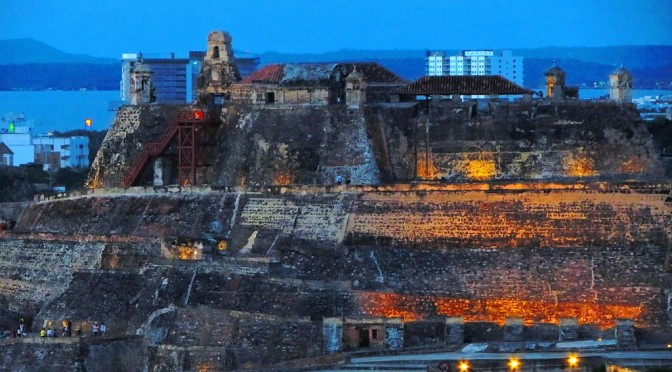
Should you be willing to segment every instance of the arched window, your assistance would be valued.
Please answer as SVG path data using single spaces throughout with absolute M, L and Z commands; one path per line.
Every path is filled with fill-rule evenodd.
M 219 46 L 214 46 L 212 57 L 212 58 L 217 59 L 221 58 L 220 57 L 220 55 Z

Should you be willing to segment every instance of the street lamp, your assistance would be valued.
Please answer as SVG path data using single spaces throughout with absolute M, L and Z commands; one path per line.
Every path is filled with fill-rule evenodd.
M 517 370 L 519 369 L 521 364 L 519 359 L 515 358 L 510 358 L 508 364 L 510 370 L 513 371 Z
M 569 368 L 577 368 L 580 360 L 578 356 L 573 354 L 570 354 L 567 360 L 567 365 L 568 363 Z
M 466 361 L 460 361 L 458 365 L 459 371 L 462 372 L 466 372 L 469 370 L 470 366 L 468 362 Z

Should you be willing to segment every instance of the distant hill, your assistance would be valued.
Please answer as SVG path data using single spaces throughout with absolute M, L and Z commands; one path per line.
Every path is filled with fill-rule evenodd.
M 117 64 L 118 60 L 111 58 L 99 58 L 93 57 L 83 54 L 76 54 L 66 53 L 56 49 L 42 42 L 28 38 L 26 39 L 18 39 L 0 40 L 0 65 L 38 63 L 42 64 L 57 63 L 80 63 L 103 64 Z
M 555 47 L 524 49 L 513 49 L 514 54 L 524 56 L 524 85 L 531 88 L 539 88 L 544 85 L 543 72 L 556 61 L 567 73 L 568 84 L 586 86 L 592 86 L 596 83 L 607 81 L 609 73 L 622 64 L 634 73 L 634 87 L 641 89 L 672 89 L 672 46 L 615 46 L 611 47 Z M 81 54 L 64 53 L 46 44 L 32 39 L 16 39 L 12 40 L 0 40 L 0 90 L 88 89 L 109 90 L 119 90 L 120 69 L 118 60 L 111 58 L 97 58 Z M 272 63 L 366 61 L 378 62 L 408 80 L 414 80 L 424 75 L 425 50 L 365 50 L 346 49 L 332 52 L 295 54 L 274 52 L 260 53 L 261 65 Z M 449 54 L 456 54 L 458 50 L 445 50 Z
M 627 67 L 634 75 L 634 87 L 642 89 L 672 89 L 672 46 L 615 46 L 613 47 L 555 47 L 524 49 L 514 49 L 514 54 L 524 56 L 524 82 L 527 87 L 538 88 L 544 85 L 543 73 L 555 62 L 567 72 L 568 84 L 590 86 L 596 83 L 607 81 L 609 73 L 621 65 Z M 340 51 L 311 54 L 291 54 L 268 52 L 260 55 L 262 65 L 273 63 L 314 62 L 364 61 L 374 61 L 380 63 L 406 79 L 413 80 L 424 75 L 425 50 L 397 50 L 379 51 L 346 49 Z M 448 55 L 457 54 L 458 50 L 446 50 Z

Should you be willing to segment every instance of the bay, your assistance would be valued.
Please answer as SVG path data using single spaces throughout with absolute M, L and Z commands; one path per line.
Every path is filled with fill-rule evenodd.
M 583 88 L 579 90 L 579 97 L 582 99 L 594 99 L 602 97 L 609 97 L 610 89 L 591 89 Z M 647 90 L 633 89 L 632 94 L 632 99 L 641 98 L 647 96 L 668 95 L 672 95 L 672 91 L 666 90 Z
M 24 114 L 26 119 L 33 121 L 33 133 L 43 133 L 55 131 L 65 131 L 86 128 L 84 123 L 87 118 L 93 119 L 92 130 L 103 130 L 109 128 L 117 112 L 108 110 L 111 101 L 118 101 L 120 97 L 119 91 L 0 91 L 0 117 L 4 116 L 9 113 Z

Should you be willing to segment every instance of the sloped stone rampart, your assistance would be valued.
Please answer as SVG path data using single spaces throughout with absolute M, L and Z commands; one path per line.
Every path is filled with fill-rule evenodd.
M 353 207 L 347 229 L 349 244 L 372 242 L 382 239 L 390 240 L 396 244 L 458 246 L 478 248 L 534 246 L 559 248 L 566 247 L 634 245 L 651 243 L 664 246 L 670 239 L 672 227 L 671 208 L 664 203 L 667 194 L 559 192 L 535 192 L 494 194 L 481 192 L 446 193 L 390 194 L 373 193 L 364 195 Z
M 257 349 L 267 363 L 320 354 L 322 345 L 313 350 L 295 341 L 309 331 L 320 339 L 322 317 L 363 316 L 421 321 L 438 316 L 465 317 L 465 338 L 482 339 L 489 334 L 473 324 L 504 324 L 506 318 L 521 317 L 526 327 L 533 323 L 557 324 L 561 318 L 577 318 L 581 326 L 590 325 L 600 332 L 613 327 L 616 319 L 628 318 L 644 329 L 665 329 L 669 326 L 670 256 L 670 185 L 661 184 L 603 184 L 482 183 L 478 184 L 430 184 L 357 187 L 353 186 L 239 189 L 203 192 L 106 194 L 67 198 L 28 205 L 13 232 L 0 233 L 0 271 L 7 284 L 0 290 L 16 307 L 31 299 L 40 308 L 34 324 L 68 318 L 89 333 L 92 322 L 103 320 L 116 332 L 133 335 L 142 326 L 151 345 L 150 364 L 181 367 L 213 362 L 217 366 L 253 366 L 254 357 L 247 351 Z M 187 242 L 196 238 L 204 247 L 202 260 L 183 262 L 160 257 L 160 245 L 166 235 Z M 228 312 L 256 313 L 243 328 Z M 213 248 L 221 241 L 227 242 L 222 253 Z M 265 324 L 281 333 L 256 329 Z
M 99 270 L 100 266 L 102 253 L 105 248 L 105 244 L 100 242 L 95 243 L 83 242 L 53 242 L 37 240 L 9 239 L 1 239 L 0 244 L 0 275 L 3 279 L 0 283 L 0 293 L 4 294 L 9 298 L 10 309 L 19 311 L 28 304 L 42 305 L 46 301 L 52 300 L 68 289 L 74 272 L 81 270 Z

